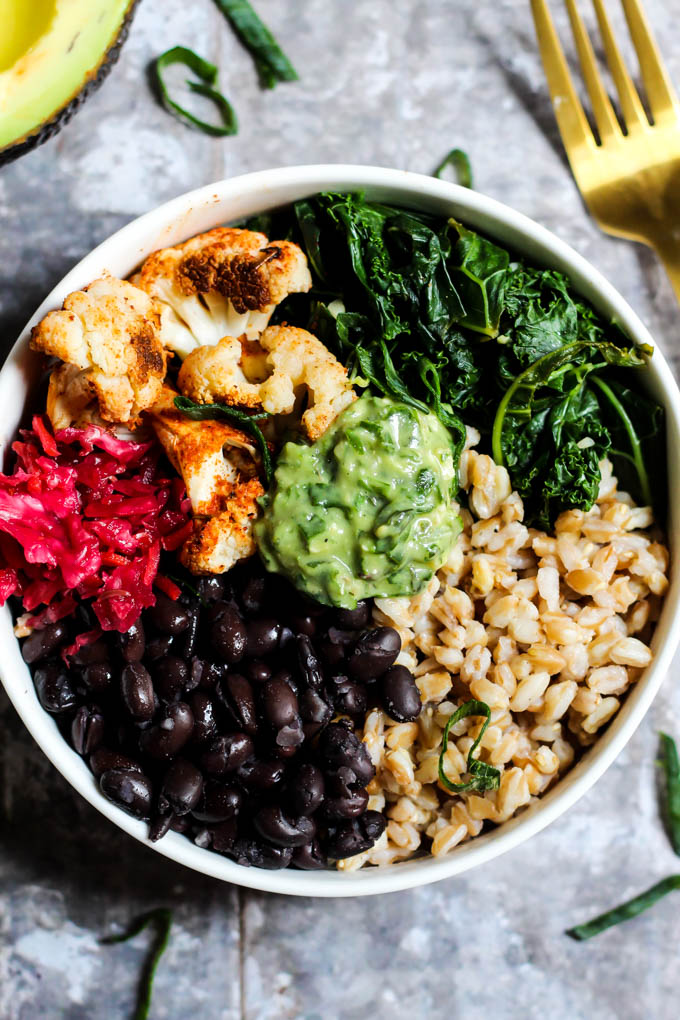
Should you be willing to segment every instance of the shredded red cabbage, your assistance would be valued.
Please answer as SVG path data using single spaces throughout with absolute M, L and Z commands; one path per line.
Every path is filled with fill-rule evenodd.
M 152 589 L 162 550 L 175 550 L 191 530 L 188 499 L 181 479 L 167 476 L 158 463 L 160 448 L 155 444 L 121 440 L 98 426 L 64 429 L 53 435 L 43 418 L 36 416 L 31 425 L 12 446 L 17 458 L 12 474 L 0 475 L 0 606 L 13 594 L 21 597 L 25 612 L 36 613 L 26 621 L 32 627 L 42 627 L 73 612 L 79 599 L 89 598 L 102 630 L 127 631 L 143 609 L 156 602 Z

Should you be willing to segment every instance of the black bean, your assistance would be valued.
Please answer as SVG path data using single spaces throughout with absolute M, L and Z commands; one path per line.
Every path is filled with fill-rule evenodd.
M 147 642 L 145 657 L 147 660 L 152 662 L 165 656 L 169 653 L 174 641 L 174 637 L 168 634 L 156 637 Z
M 332 768 L 347 767 L 354 772 L 358 785 L 366 786 L 375 775 L 375 769 L 371 762 L 365 744 L 359 740 L 351 730 L 339 723 L 332 723 L 324 731 L 320 739 L 319 749 L 322 760 Z
M 296 716 L 291 722 L 282 727 L 276 732 L 274 749 L 277 756 L 286 758 L 295 754 L 298 747 L 303 744 L 305 737 L 304 729 L 302 721 L 300 717 Z
M 252 736 L 257 733 L 258 726 L 255 702 L 252 687 L 248 680 L 240 674 L 230 674 L 218 684 L 217 692 L 221 702 L 226 708 L 234 720 L 238 728 Z
M 168 817 L 170 818 L 170 830 L 180 833 L 186 833 L 190 827 L 190 822 L 187 816 L 177 817 L 171 813 Z
M 251 737 L 243 733 L 234 733 L 218 737 L 211 745 L 210 748 L 201 754 L 200 761 L 202 768 L 211 775 L 222 775 L 236 770 L 254 755 L 254 745 Z
M 228 667 L 224 664 L 220 664 L 193 657 L 191 664 L 191 668 L 190 672 L 191 676 L 192 686 L 197 686 L 202 690 L 213 691 L 218 681 L 226 676 L 228 672 Z
M 27 664 L 35 663 L 51 656 L 65 641 L 67 637 L 67 628 L 64 621 L 58 621 L 43 628 L 34 630 L 24 641 L 21 648 L 22 656 Z
M 138 662 L 142 660 L 145 650 L 145 633 L 141 619 L 139 619 L 129 628 L 127 632 L 119 635 L 119 641 L 122 658 L 127 663 Z
M 99 779 L 103 773 L 112 770 L 122 770 L 142 773 L 142 769 L 140 765 L 132 759 L 117 751 L 113 751 L 104 747 L 100 747 L 92 753 L 89 759 L 89 766 L 95 777 Z
M 263 685 L 260 694 L 260 703 L 264 718 L 275 730 L 288 726 L 298 718 L 298 698 L 283 674 L 278 674 Z
M 74 685 L 65 668 L 57 663 L 49 663 L 35 671 L 33 679 L 38 698 L 43 708 L 50 713 L 57 714 L 69 711 L 76 707 L 77 701 Z
M 348 669 L 351 675 L 363 682 L 369 682 L 375 679 L 393 664 L 401 648 L 401 640 L 396 630 L 389 627 L 380 627 L 366 632 L 359 637 L 348 658 Z
M 148 671 L 141 663 L 134 662 L 127 665 L 123 670 L 121 676 L 121 690 L 123 701 L 130 715 L 137 721 L 142 722 L 150 720 L 153 716 L 155 708 L 153 684 L 152 679 Z
M 281 626 L 276 620 L 268 618 L 250 620 L 247 625 L 247 638 L 246 653 L 248 657 L 257 658 L 266 656 L 274 652 L 277 648 L 281 634 Z
M 288 787 L 288 797 L 293 814 L 310 816 L 319 808 L 324 799 L 324 779 L 323 774 L 317 766 L 311 763 L 305 763 L 299 767 L 292 778 Z
M 296 633 L 305 635 L 309 637 L 313 637 L 317 630 L 317 619 L 309 615 L 294 615 L 290 620 L 292 628 Z
M 366 810 L 359 820 L 359 826 L 367 837 L 375 841 L 382 835 L 386 828 L 386 818 L 380 812 L 373 810 Z
M 83 645 L 71 655 L 70 660 L 72 665 L 87 667 L 91 665 L 108 663 L 111 657 L 109 647 L 104 639 L 100 639 Z
M 233 664 L 239 662 L 243 657 L 246 650 L 246 643 L 247 639 L 246 626 L 236 608 L 226 603 L 218 604 L 219 611 L 216 615 L 210 631 L 211 642 L 217 653 L 226 663 Z
M 322 691 L 323 685 L 323 674 L 317 657 L 309 637 L 305 635 L 298 635 L 297 642 L 298 660 L 301 673 L 308 687 L 318 692 Z
M 325 775 L 325 783 L 327 796 L 335 798 L 350 798 L 361 786 L 357 781 L 357 777 L 352 769 L 346 766 L 341 766 L 336 769 L 327 769 Z
M 159 809 L 164 813 L 171 811 L 180 816 L 192 811 L 200 801 L 203 790 L 203 777 L 195 765 L 185 759 L 178 758 L 171 764 L 164 777 L 159 798 Z
M 236 774 L 243 787 L 250 793 L 258 794 L 272 790 L 281 783 L 285 775 L 285 766 L 281 761 L 267 760 L 249 760 L 240 766 Z
M 264 577 L 260 576 L 256 576 L 250 578 L 246 583 L 241 594 L 241 602 L 245 611 L 250 615 L 254 615 L 260 612 L 264 606 L 266 585 Z
M 276 846 L 270 844 L 249 839 L 239 839 L 234 842 L 231 852 L 237 862 L 244 866 L 252 866 L 269 870 L 278 870 L 288 867 L 293 857 L 293 848 Z
M 100 692 L 108 689 L 113 681 L 114 673 L 112 668 L 107 662 L 94 662 L 85 668 L 82 675 L 83 681 L 89 689 L 96 692 Z
M 327 867 L 327 861 L 318 839 L 314 839 L 312 842 L 300 847 L 295 848 L 293 854 L 291 863 L 293 867 L 303 870 L 321 870 Z
M 380 682 L 382 703 L 385 710 L 391 718 L 400 723 L 416 720 L 420 714 L 422 707 L 421 697 L 413 675 L 407 668 L 401 665 L 392 665 L 383 675 Z
M 151 842 L 156 842 L 166 835 L 170 828 L 173 820 L 175 816 L 171 813 L 159 814 L 154 817 L 150 823 L 148 837 Z
M 218 728 L 215 713 L 215 706 L 213 700 L 205 691 L 195 691 L 190 694 L 188 701 L 194 717 L 194 730 L 192 736 L 192 741 L 194 745 L 206 744 L 218 736 Z
M 199 577 L 194 583 L 199 596 L 204 602 L 209 603 L 221 600 L 224 593 L 224 588 L 221 578 L 214 576 Z
M 184 607 L 164 594 L 156 591 L 155 596 L 155 605 L 146 611 L 147 618 L 154 627 L 163 634 L 177 635 L 186 629 L 189 624 L 189 614 Z
M 316 833 L 316 826 L 312 819 L 305 816 L 296 817 L 289 817 L 282 811 L 281 805 L 265 805 L 254 815 L 253 824 L 258 833 L 270 842 L 280 846 L 289 847 L 301 846 L 311 841 Z
M 360 716 L 365 713 L 367 706 L 367 694 L 364 686 L 354 682 L 343 676 L 337 676 L 331 678 L 327 685 L 327 689 L 335 707 L 336 712 L 353 716 Z
M 110 800 L 135 817 L 142 819 L 150 818 L 152 799 L 152 784 L 149 778 L 142 774 L 122 769 L 114 769 L 102 773 L 100 780 L 100 787 L 103 794 Z
M 338 627 L 353 630 L 359 630 L 367 626 L 370 621 L 371 609 L 369 600 L 357 601 L 357 607 L 353 609 L 340 609 L 335 611 L 335 617 Z
M 280 650 L 284 650 L 295 641 L 295 635 L 292 629 L 286 626 L 282 626 L 279 637 L 278 646 Z
M 245 672 L 248 679 L 255 684 L 260 685 L 265 683 L 272 677 L 272 669 L 264 662 L 257 659 L 252 659 L 247 663 Z
M 360 829 L 360 820 L 352 819 L 329 829 L 325 844 L 325 849 L 329 858 L 339 860 L 357 855 L 371 848 L 376 841 Z
M 200 615 L 198 609 L 191 609 L 189 613 L 189 624 L 181 639 L 180 646 L 178 650 L 182 658 L 186 661 L 190 659 L 194 652 L 197 639 L 200 619 Z
M 211 837 L 211 847 L 216 853 L 227 854 L 232 850 L 237 832 L 237 822 L 235 818 L 230 818 L 211 827 L 210 831 Z
M 304 732 L 307 739 L 311 739 L 327 725 L 332 717 L 332 711 L 331 707 L 321 694 L 313 690 L 308 690 L 303 692 L 299 699 L 299 705 L 300 715 L 302 719 Z
M 74 748 L 79 754 L 86 756 L 95 751 L 102 743 L 104 736 L 104 718 L 99 708 L 82 705 L 77 711 L 71 726 L 71 737 Z
M 339 797 L 326 797 L 324 804 L 324 810 L 328 818 L 353 818 L 363 813 L 368 803 L 369 796 L 366 790 L 362 788 L 356 788 L 349 796 Z
M 205 823 L 217 823 L 238 815 L 243 801 L 243 794 L 237 787 L 224 785 L 213 782 L 209 782 L 205 785 L 201 799 L 192 811 L 193 818 Z
M 158 722 L 142 732 L 140 736 L 140 748 L 154 758 L 164 760 L 174 756 L 184 746 L 191 736 L 194 722 L 190 707 L 184 701 L 168 705 L 163 716 Z
M 168 655 L 156 660 L 151 667 L 152 673 L 154 690 L 162 701 L 170 703 L 180 699 L 189 681 L 189 668 L 185 660 L 175 655 Z
M 327 639 L 317 645 L 321 656 L 325 664 L 332 669 L 339 669 L 344 661 L 345 653 L 347 649 L 345 645 Z

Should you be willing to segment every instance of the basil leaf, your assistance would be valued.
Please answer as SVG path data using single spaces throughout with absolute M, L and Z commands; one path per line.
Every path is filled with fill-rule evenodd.
M 438 179 L 442 179 L 444 170 L 450 165 L 454 172 L 456 181 L 459 185 L 468 188 L 473 188 L 473 179 L 470 161 L 468 156 L 464 151 L 459 148 L 453 148 L 449 152 L 443 159 L 434 171 L 432 176 Z
M 153 926 L 156 930 L 150 954 L 145 961 L 139 981 L 136 1009 L 133 1016 L 133 1020 L 147 1020 L 150 1009 L 154 977 L 159 962 L 168 945 L 173 916 L 168 908 L 158 908 L 142 915 L 131 923 L 124 933 L 104 937 L 100 939 L 100 944 L 109 945 L 126 941 L 134 937 L 148 926 Z
M 259 412 L 251 415 L 225 404 L 197 404 L 187 396 L 175 396 L 174 403 L 177 408 L 193 420 L 225 419 L 233 423 L 241 430 L 251 435 L 256 442 L 260 451 L 266 480 L 270 483 L 273 473 L 273 466 L 266 439 L 256 422 L 270 417 L 265 413 Z
M 662 880 L 641 894 L 613 909 L 596 917 L 589 922 L 574 927 L 566 931 L 567 935 L 578 941 L 586 940 L 600 933 L 608 928 L 632 919 L 651 907 L 662 898 L 672 891 L 680 889 L 680 875 L 673 875 Z
M 283 52 L 269 29 L 261 20 L 247 0 L 215 0 L 218 7 L 230 23 L 242 44 L 252 55 L 263 87 L 271 89 L 278 83 L 298 80 L 298 75 L 290 61 Z
M 504 296 L 509 257 L 507 252 L 481 236 L 469 230 L 452 219 L 448 222 L 458 235 L 458 242 L 453 253 L 454 266 L 451 277 L 461 298 L 466 313 L 460 321 L 461 325 L 492 338 L 498 336 L 500 319 L 504 304 Z
M 488 705 L 478 700 L 470 700 L 459 707 L 448 720 L 444 731 L 438 768 L 439 780 L 448 791 L 455 793 L 473 790 L 481 792 L 498 788 L 500 783 L 500 773 L 498 769 L 489 764 L 474 758 L 474 752 L 478 746 L 489 724 L 491 711 Z M 469 781 L 462 783 L 453 783 L 449 780 L 444 771 L 444 761 L 448 745 L 449 732 L 453 726 L 462 719 L 470 715 L 477 716 L 485 716 L 485 721 L 468 754 L 467 769 L 471 777 Z
M 192 50 L 183 46 L 175 46 L 159 56 L 152 62 L 151 69 L 153 78 L 161 103 L 172 115 L 207 134 L 215 136 L 224 136 L 235 135 L 239 129 L 235 112 L 225 96 L 214 87 L 217 80 L 218 71 L 217 67 L 199 56 Z M 216 105 L 222 121 L 221 125 L 205 122 L 171 99 L 163 78 L 162 72 L 168 67 L 178 63 L 184 64 L 200 78 L 199 82 L 187 80 L 187 84 L 192 91 L 209 99 Z
M 665 788 L 662 806 L 662 811 L 666 823 L 671 844 L 676 855 L 680 856 L 680 763 L 676 743 L 670 736 L 662 732 L 660 735 L 662 744 L 663 758 L 663 765 L 665 776 Z

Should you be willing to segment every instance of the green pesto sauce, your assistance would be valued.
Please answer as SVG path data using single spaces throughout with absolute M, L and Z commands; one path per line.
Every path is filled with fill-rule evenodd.
M 399 402 L 366 395 L 351 404 L 317 442 L 310 445 L 288 442 L 279 457 L 271 490 L 260 500 L 265 512 L 255 526 L 256 541 L 267 570 L 285 575 L 297 588 L 324 603 L 353 609 L 359 599 L 417 594 L 446 559 L 461 530 L 461 520 L 450 508 L 456 475 L 451 437 L 436 417 Z

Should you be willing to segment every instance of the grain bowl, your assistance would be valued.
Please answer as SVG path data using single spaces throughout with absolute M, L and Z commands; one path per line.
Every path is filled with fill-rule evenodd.
M 679 510 L 671 498 L 663 531 L 655 528 L 650 509 L 618 488 L 609 459 L 602 458 L 589 509 L 550 510 L 550 528 L 535 525 L 542 512 L 525 504 L 503 463 L 497 435 L 492 456 L 478 450 L 479 432 L 469 426 L 460 437 L 460 510 L 456 544 L 441 549 L 435 567 L 409 598 L 388 587 L 372 606 L 374 632 L 400 637 L 382 680 L 382 701 L 353 721 L 368 771 L 360 797 L 366 849 L 342 855 L 349 824 L 331 822 L 328 830 L 335 870 L 262 870 L 219 855 L 214 828 L 198 832 L 194 843 L 175 830 L 150 843 L 146 824 L 121 810 L 121 782 L 129 794 L 130 771 L 108 763 L 100 791 L 84 761 L 64 739 L 55 719 L 43 711 L 5 609 L 1 626 L 4 686 L 28 729 L 56 767 L 86 799 L 127 832 L 171 858 L 206 874 L 253 888 L 295 895 L 366 895 L 411 887 L 457 874 L 490 859 L 536 833 L 575 802 L 613 761 L 644 715 L 663 678 L 677 643 L 679 590 L 672 567 Z M 1 440 L 6 451 L 26 419 L 41 367 L 29 345 L 30 331 L 71 294 L 99 278 L 129 278 L 150 255 L 224 223 L 240 222 L 321 193 L 364 193 L 366 199 L 450 220 L 463 238 L 475 230 L 532 263 L 567 275 L 570 287 L 606 321 L 615 321 L 631 343 L 654 354 L 640 373 L 646 393 L 665 410 L 668 492 L 676 492 L 680 399 L 670 370 L 638 318 L 608 283 L 558 238 L 505 206 L 470 191 L 431 178 L 379 168 L 330 166 L 289 168 L 247 175 L 187 194 L 134 221 L 85 258 L 52 292 L 28 325 L 0 374 L 0 391 L 5 409 Z M 356 414 L 362 400 L 383 406 L 386 401 L 352 395 L 340 379 L 340 406 L 316 407 L 309 439 Z M 319 355 L 308 336 L 284 323 L 260 333 L 267 351 L 286 334 L 293 357 L 303 342 L 310 358 Z M 207 374 L 189 348 L 183 371 L 204 405 Z M 84 705 L 71 740 L 82 752 L 92 719 Z M 278 839 L 272 805 L 265 805 L 254 824 Z M 291 267 L 289 292 L 307 289 L 304 267 Z M 41 327 L 33 334 L 50 354 L 55 333 Z M 416 684 L 423 707 L 417 723 L 409 706 Z M 162 727 L 139 741 L 154 748 L 163 737 Z M 171 517 L 178 532 L 185 525 L 179 504 Z M 154 386 L 162 386 L 161 348 Z M 479 331 L 495 336 L 483 320 Z M 313 835 L 313 824 L 299 826 Z

